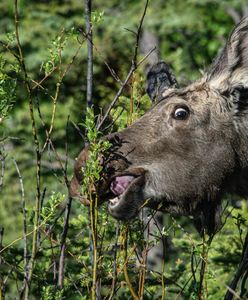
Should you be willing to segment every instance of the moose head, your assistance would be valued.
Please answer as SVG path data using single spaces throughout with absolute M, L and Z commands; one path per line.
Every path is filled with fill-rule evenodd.
M 159 63 L 152 68 L 148 74 L 148 94 L 154 101 L 154 105 L 146 114 L 133 124 L 121 132 L 114 133 L 106 137 L 113 144 L 113 150 L 105 166 L 105 170 L 109 177 L 104 183 L 104 194 L 109 202 L 109 213 L 118 219 L 127 220 L 137 216 L 141 207 L 145 205 L 168 213 L 193 216 L 200 229 L 205 229 L 209 232 L 213 232 L 218 224 L 221 199 L 227 193 L 234 193 L 243 197 L 248 195 L 248 39 L 248 18 L 244 18 L 232 31 L 225 46 L 207 73 L 202 78 L 186 87 L 178 87 L 175 79 L 165 63 Z M 70 190 L 72 196 L 77 196 L 82 178 L 82 168 L 87 157 L 87 148 L 80 153 L 76 164 Z

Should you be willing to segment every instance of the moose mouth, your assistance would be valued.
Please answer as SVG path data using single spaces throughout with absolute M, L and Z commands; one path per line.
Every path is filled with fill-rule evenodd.
M 117 196 L 117 197 L 109 201 L 113 204 L 114 205 L 116 201 L 115 199 L 120 199 L 120 197 L 123 193 L 124 194 L 128 187 L 132 182 L 135 178 L 136 177 L 129 175 L 125 175 L 127 176 L 119 176 L 115 177 L 113 181 L 112 181 L 110 185 L 110 189 L 113 193 L 113 194 Z
M 143 192 L 143 188 L 145 180 L 144 179 L 144 169 L 141 174 L 127 174 L 119 175 L 114 177 L 110 184 L 110 191 L 114 197 L 109 200 L 108 208 L 111 215 L 117 219 L 124 220 L 128 220 L 133 218 L 137 216 L 138 212 L 144 201 Z

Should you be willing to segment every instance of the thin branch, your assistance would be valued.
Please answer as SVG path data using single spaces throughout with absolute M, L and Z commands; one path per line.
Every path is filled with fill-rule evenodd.
M 206 239 L 206 235 L 204 232 L 203 236 L 203 240 L 201 258 L 200 276 L 199 283 L 198 292 L 198 296 L 199 300 L 203 299 L 205 296 L 207 299 L 207 291 L 205 287 L 205 294 L 204 291 L 204 282 L 207 269 L 208 261 L 208 253 L 210 245 L 212 240 L 211 237 L 207 240 Z
M 128 258 L 127 251 L 128 245 L 127 241 L 128 237 L 128 227 L 126 224 L 124 227 L 123 237 L 123 241 L 124 261 L 123 270 L 125 279 L 128 287 L 132 295 L 133 299 L 138 300 L 139 300 L 139 298 L 136 292 L 133 287 L 132 283 L 130 281 L 127 269 L 128 262 Z
M 100 122 L 97 126 L 97 130 L 100 130 L 103 124 L 104 124 L 110 113 L 110 112 L 118 100 L 122 93 L 124 88 L 130 79 L 133 74 L 135 70 L 134 66 L 132 65 L 130 70 L 125 80 L 121 86 L 119 90 L 111 103 L 108 108 L 104 116 Z
M 57 106 L 57 102 L 60 90 L 61 82 L 58 82 L 56 85 L 55 97 L 54 95 L 53 100 L 53 105 L 51 121 L 49 129 L 45 129 L 46 131 L 46 140 L 41 151 L 42 153 L 45 150 L 48 143 L 50 139 L 51 134 L 52 134 L 55 118 Z M 38 105 L 39 115 L 41 115 L 40 109 Z
M 12 55 L 20 62 L 20 58 L 15 52 L 15 51 L 10 48 L 9 44 L 5 43 L 7 42 L 1 41 L 0 40 L 0 45 L 1 45 Z
M 66 238 L 69 226 L 69 219 L 71 207 L 72 199 L 73 198 L 69 197 L 66 204 L 65 213 L 63 230 L 61 238 L 60 255 L 59 262 L 58 281 L 58 286 L 61 290 L 63 288 L 64 280 L 64 262 L 65 256 Z M 68 115 L 66 131 L 67 135 L 66 136 L 66 157 L 67 157 L 68 151 L 67 147 L 68 131 L 69 117 Z M 64 170 L 64 177 L 67 178 L 67 159 L 66 160 Z
M 34 85 L 32 88 L 32 90 L 36 89 L 37 87 L 41 87 L 43 90 L 43 88 L 41 84 L 49 77 L 53 74 L 56 69 L 57 71 L 57 67 L 55 67 L 47 74 L 38 82 L 36 82 L 32 80 L 35 84 Z
M 65 148 L 65 166 L 64 164 L 65 175 L 67 178 L 67 171 L 69 158 L 68 153 L 68 138 L 69 132 L 68 132 L 70 117 L 68 114 L 67 118 L 66 129 L 66 133 Z
M 53 143 L 51 139 L 49 141 L 49 145 L 51 146 L 53 153 L 54 153 L 57 160 L 60 165 L 61 169 L 63 173 L 63 178 L 67 188 L 69 189 L 70 184 L 69 180 L 67 176 L 67 173 L 64 166 L 63 165 L 62 160 L 60 156 L 55 148 Z
M 118 100 L 127 84 L 135 71 L 138 67 L 155 49 L 155 48 L 150 51 L 139 63 L 137 63 L 137 59 L 139 43 L 142 27 L 147 10 L 149 2 L 149 0 L 146 0 L 146 2 L 144 10 L 142 16 L 140 20 L 138 29 L 136 35 L 136 42 L 132 61 L 130 69 L 127 76 L 113 100 L 109 106 L 105 114 L 100 122 L 97 126 L 97 130 L 101 130 L 100 129 L 103 125 L 108 117 L 110 113 L 110 112 Z
M 111 129 L 110 128 L 114 126 L 119 118 L 121 117 L 125 109 L 123 108 L 122 108 L 118 115 L 116 117 L 109 125 L 104 128 L 105 131 L 107 131 L 111 132 Z
M 89 220 L 90 226 L 89 235 L 91 247 L 92 274 L 92 279 L 91 296 L 91 300 L 100 299 L 100 289 L 101 284 L 100 280 L 97 276 L 97 267 L 98 269 L 97 262 L 97 196 L 93 202 L 91 190 L 90 193 L 90 198 L 91 198 L 89 210 Z M 84 0 L 84 8 L 85 12 L 84 17 L 86 26 L 87 46 L 87 88 L 86 95 L 87 107 L 92 107 L 93 105 L 92 95 L 93 77 L 93 32 L 91 19 L 92 5 L 92 0 Z
M 120 231 L 120 223 L 118 222 L 116 227 L 115 242 L 114 248 L 113 263 L 113 275 L 111 289 L 111 293 L 108 300 L 112 300 L 115 294 L 116 289 L 117 277 L 117 257 L 118 243 L 118 239 Z
M 22 287 L 22 290 L 24 290 L 27 283 L 28 275 L 28 251 L 27 246 L 28 248 L 27 241 L 27 219 L 26 208 L 25 193 L 24 189 L 23 180 L 17 163 L 15 159 L 13 159 L 14 164 L 17 172 L 20 184 L 21 192 L 22 211 L 23 213 L 23 234 L 24 248 L 23 252 L 24 264 L 24 275 Z
M 4 232 L 4 228 L 2 227 L 0 227 L 0 251 L 2 249 L 3 239 Z
M 138 291 L 139 299 L 143 300 L 144 296 L 145 284 L 146 267 L 147 263 L 149 248 L 150 229 L 150 226 L 148 226 L 144 240 L 145 244 L 145 248 L 143 245 L 143 250 L 141 256 L 141 261 L 139 265 L 139 286 Z M 143 212 L 144 212 L 142 209 L 142 220 L 144 223 L 144 216 Z
M 234 295 L 238 300 L 244 300 L 237 294 L 238 293 L 234 291 L 236 290 L 234 290 L 228 286 L 225 287 L 227 288 L 229 295 L 230 293 L 230 299 L 233 299 Z
M 0 154 L 1 167 L 0 182 L 0 192 L 3 186 L 3 182 L 5 169 L 5 160 L 6 156 L 4 156 L 4 155 L 1 151 Z
M 15 27 L 15 31 L 17 46 L 19 54 L 19 58 L 20 66 L 22 70 L 24 77 L 24 81 L 26 90 L 28 95 L 29 107 L 29 111 L 32 127 L 32 133 L 34 141 L 35 146 L 37 166 L 36 167 L 36 201 L 35 208 L 34 227 L 33 236 L 31 257 L 29 261 L 28 268 L 28 275 L 27 279 L 26 284 L 21 292 L 20 298 L 27 300 L 29 293 L 29 285 L 31 281 L 37 249 L 37 242 L 39 223 L 38 225 L 40 206 L 40 188 L 41 156 L 39 142 L 37 132 L 36 123 L 34 115 L 34 109 L 32 96 L 31 89 L 28 78 L 28 75 L 26 67 L 23 53 L 19 36 L 19 17 L 18 4 L 18 0 L 15 0 L 14 9 Z
M 66 205 L 63 230 L 61 237 L 61 244 L 59 260 L 59 267 L 58 282 L 58 286 L 61 290 L 63 288 L 64 272 L 64 261 L 66 245 L 66 239 L 69 226 L 69 219 L 71 208 L 72 199 L 73 198 L 69 197 L 66 203 Z M 63 172 L 65 183 L 68 189 L 69 189 L 69 181 L 67 177 L 67 173 L 64 167 L 56 150 L 51 140 L 49 140 L 49 144 L 51 145 L 52 149 L 55 154 Z
M 4 299 L 5 285 L 5 283 L 1 275 L 0 280 L 0 299 Z M 2 227 L 0 227 L 0 250 L 1 250 L 3 246 L 2 247 L 3 242 L 4 228 Z M 0 267 L 2 264 L 2 259 L 0 254 Z
M 135 71 L 137 67 L 139 67 L 152 52 L 155 51 L 156 47 L 154 47 L 141 61 L 137 63 L 136 68 L 132 63 L 132 65 L 128 74 L 125 80 L 121 86 L 119 90 L 111 103 L 108 108 L 104 116 L 98 124 L 97 126 L 97 130 L 100 130 L 103 125 L 108 117 L 111 111 L 121 95 L 125 87 L 129 81 Z
M 103 58 L 103 62 L 109 71 L 112 76 L 117 82 L 121 83 L 121 81 L 119 77 L 115 71 L 109 64 L 108 62 L 104 60 L 104 57 L 96 46 L 93 41 L 93 39 L 91 40 L 92 41 L 88 40 L 88 36 L 87 33 L 86 33 L 81 30 L 80 31 L 85 39 L 87 39 L 90 43 L 91 42 L 93 49 L 102 60 Z M 78 39 L 78 41 L 81 45 L 83 42 Z M 91 30 L 93 31 L 93 26 L 92 24 Z
M 84 10 L 85 12 L 84 17 L 86 26 L 87 42 L 87 53 L 88 51 L 87 58 L 87 92 L 86 96 L 87 106 L 91 107 L 93 103 L 92 100 L 92 95 L 93 75 L 93 49 L 92 42 L 93 38 L 92 27 L 91 18 L 92 4 L 91 0 L 84 0 Z
M 85 137 L 81 131 L 77 124 L 74 124 L 76 123 L 71 120 L 71 122 L 73 126 L 76 130 L 82 139 L 86 138 Z
M 139 45 L 139 42 L 142 28 L 144 20 L 147 10 L 149 2 L 149 0 L 146 0 L 145 6 L 142 16 L 140 20 L 139 25 L 136 36 L 136 43 L 135 47 L 133 60 L 132 63 L 135 67 L 136 69 L 137 67 L 137 57 Z
M 63 231 L 61 237 L 61 241 L 60 256 L 59 261 L 58 280 L 58 284 L 57 284 L 59 289 L 62 289 L 64 284 L 64 258 L 65 260 L 66 239 L 69 226 L 69 219 L 71 208 L 72 199 L 73 198 L 69 197 L 68 198 L 66 205 L 64 222 Z
M 138 61 L 137 68 L 152 54 L 156 49 L 157 49 L 155 45 L 139 62 Z
M 69 70 L 73 64 L 79 52 L 82 47 L 82 44 L 80 44 L 70 62 L 66 68 L 65 68 L 64 72 L 60 74 L 59 82 L 57 82 L 56 87 L 54 98 L 53 96 L 49 96 L 52 98 L 53 102 L 53 107 L 51 120 L 49 129 L 48 130 L 46 126 L 44 121 L 43 124 L 44 128 L 45 126 L 46 134 L 46 140 L 42 148 L 41 152 L 42 154 L 45 150 L 49 141 L 53 130 L 55 119 L 56 111 L 57 107 L 57 103 L 60 91 L 61 84 L 64 78 Z M 38 110 L 40 118 L 42 119 L 41 114 L 39 107 L 38 106 Z

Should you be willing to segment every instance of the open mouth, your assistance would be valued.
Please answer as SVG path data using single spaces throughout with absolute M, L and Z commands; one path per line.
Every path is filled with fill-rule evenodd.
M 134 176 L 129 175 L 126 175 L 122 176 L 118 176 L 114 178 L 110 185 L 110 189 L 112 192 L 116 197 L 112 199 L 109 200 L 111 206 L 117 205 L 121 198 L 121 197 L 127 190 L 130 185 L 135 178 Z
M 114 177 L 110 184 L 110 190 L 113 197 L 109 201 L 109 206 L 108 206 L 110 214 L 115 218 L 125 220 L 130 219 L 136 216 L 139 208 L 143 203 L 144 199 L 143 196 L 144 172 L 143 174 L 127 175 L 120 175 Z

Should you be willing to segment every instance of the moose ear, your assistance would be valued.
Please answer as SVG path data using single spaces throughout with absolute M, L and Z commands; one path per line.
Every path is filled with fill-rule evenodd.
M 246 17 L 234 28 L 229 37 L 225 46 L 218 57 L 214 62 L 211 70 L 207 73 L 206 78 L 210 85 L 212 87 L 223 92 L 232 92 L 236 89 L 244 89 L 248 88 L 248 17 Z
M 175 77 L 171 72 L 169 66 L 164 62 L 162 61 L 152 66 L 147 75 L 147 92 L 151 100 L 155 102 L 161 100 L 161 96 L 163 91 L 169 88 L 172 88 L 177 86 L 177 82 Z

